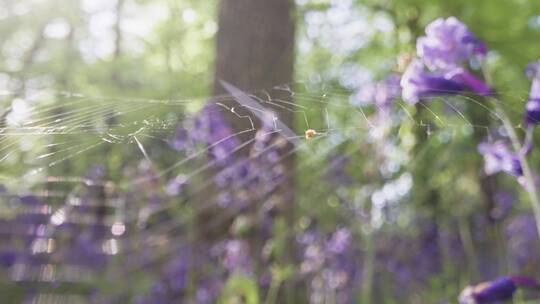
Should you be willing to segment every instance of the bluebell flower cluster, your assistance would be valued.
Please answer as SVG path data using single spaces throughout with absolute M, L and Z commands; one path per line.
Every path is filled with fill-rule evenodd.
M 103 166 L 94 166 L 83 175 L 81 185 L 70 191 L 67 196 L 58 198 L 33 194 L 12 194 L 6 190 L 2 193 L 1 198 L 5 208 L 14 210 L 14 216 L 0 219 L 0 233 L 3 239 L 0 249 L 0 267 L 4 268 L 9 278 L 26 286 L 42 285 L 52 289 L 75 284 L 87 288 L 92 285 L 91 279 L 104 269 L 112 256 L 118 253 L 119 238 L 125 233 L 124 223 L 111 221 L 109 214 L 113 213 L 114 206 L 107 205 L 104 183 L 105 172 Z M 33 293 L 28 290 L 29 301 L 35 301 L 40 292 Z
M 405 71 L 401 79 L 402 93 L 403 100 L 413 105 L 423 99 L 443 95 L 455 95 L 469 92 L 479 95 L 492 95 L 492 89 L 471 71 L 471 63 L 480 61 L 487 52 L 486 46 L 472 34 L 466 26 L 454 17 L 445 19 L 441 18 L 434 21 L 426 27 L 426 36 L 420 37 L 417 42 L 417 54 L 418 58 L 413 60 Z
M 529 64 L 526 69 L 525 73 L 532 81 L 529 98 L 526 104 L 526 112 L 525 110 L 524 120 L 526 124 L 535 125 L 540 123 L 540 60 Z
M 314 302 L 318 302 L 325 298 L 325 294 L 329 291 L 335 294 L 339 303 L 354 303 L 356 293 L 353 287 L 360 283 L 360 266 L 358 257 L 359 253 L 355 247 L 353 241 L 352 233 L 346 228 L 339 228 L 328 236 L 313 228 L 296 237 L 301 247 L 302 262 L 300 268 L 301 273 L 309 279 L 310 285 L 310 301 Z
M 516 177 L 522 176 L 523 172 L 519 158 L 517 154 L 513 152 L 506 142 L 502 141 L 499 141 L 494 143 L 490 143 L 486 142 L 479 145 L 478 148 L 479 153 L 483 155 L 485 160 L 485 170 L 486 174 L 491 175 L 500 172 L 504 172 Z
M 240 144 L 239 140 L 235 137 L 232 129 L 225 120 L 222 114 L 223 109 L 214 103 L 208 103 L 194 118 L 186 120 L 178 126 L 175 134 L 170 141 L 170 146 L 179 151 L 193 151 L 198 146 L 203 145 L 207 150 L 210 158 L 221 164 L 225 164 L 226 162 Z

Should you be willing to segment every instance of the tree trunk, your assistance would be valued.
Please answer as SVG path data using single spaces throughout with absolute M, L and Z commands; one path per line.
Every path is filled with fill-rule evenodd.
M 214 86 L 214 95 L 225 93 L 218 80 L 223 79 L 244 90 L 267 89 L 280 84 L 292 82 L 294 38 L 293 0 L 221 0 L 219 16 L 219 28 L 217 36 L 217 55 Z
M 294 46 L 294 0 L 222 0 L 220 4 L 219 19 L 219 29 L 217 35 L 217 54 L 213 92 L 214 96 L 226 93 L 218 80 L 224 80 L 245 91 L 260 90 L 264 89 L 269 90 L 278 85 L 291 83 L 293 74 Z M 290 111 L 276 110 L 279 117 L 286 125 L 292 126 L 293 120 L 293 115 Z M 231 117 L 230 122 L 235 130 L 242 130 L 246 128 L 245 121 Z M 283 97 L 272 94 L 273 98 Z M 235 105 L 233 101 L 229 101 L 229 105 Z M 286 92 L 274 92 L 279 93 L 283 94 Z
M 213 95 L 217 96 L 227 94 L 219 80 L 227 81 L 240 89 L 250 93 L 261 93 L 263 89 L 274 99 L 285 99 L 292 102 L 290 94 L 283 90 L 275 90 L 276 85 L 291 84 L 293 77 L 294 43 L 295 22 L 294 17 L 294 0 L 221 0 L 220 4 Z M 294 194 L 294 174 L 295 156 L 291 153 L 282 160 L 282 164 L 287 171 L 285 180 L 274 194 L 279 198 L 280 204 L 277 208 L 278 214 L 282 214 L 291 226 L 294 220 L 293 206 Z M 233 113 L 227 113 L 226 118 L 235 133 L 251 128 L 250 123 L 248 119 L 241 119 Z M 276 107 L 271 108 L 278 118 L 286 125 L 294 130 L 294 116 L 292 112 Z M 253 227 L 250 238 L 250 247 L 255 256 L 260 252 L 262 237 L 258 227 Z M 258 125 L 254 116 L 232 99 L 226 100 L 219 99 L 219 102 L 230 107 L 235 107 L 235 112 L 240 115 L 249 115 Z M 283 252 L 286 263 L 292 262 L 294 247 L 289 245 L 288 252 Z M 238 136 L 242 142 L 253 138 L 254 132 L 249 132 Z M 239 152 L 239 156 L 248 156 L 250 146 Z M 253 202 L 253 209 L 259 209 L 262 202 Z M 221 234 L 223 238 L 226 227 L 221 227 Z M 290 144 L 285 151 L 292 149 L 294 145 Z M 261 94 L 261 98 L 267 98 L 265 94 Z M 263 106 L 268 107 L 268 103 Z
M 220 6 L 217 39 L 216 61 L 213 91 L 214 97 L 226 93 L 219 80 L 224 80 L 245 91 L 254 92 L 266 90 L 273 99 L 290 99 L 289 94 L 282 90 L 272 90 L 275 86 L 292 83 L 293 73 L 294 49 L 294 0 L 221 0 Z M 250 122 L 246 119 L 241 119 L 232 112 L 224 115 L 235 132 L 243 131 L 250 128 Z M 289 127 L 294 128 L 294 117 L 293 112 L 274 107 L 274 111 L 280 120 Z M 288 179 L 280 190 L 282 198 L 291 201 L 294 188 L 292 172 L 287 172 Z M 233 100 L 220 100 L 220 102 L 230 107 L 234 107 L 237 114 L 253 116 L 250 112 L 242 108 Z M 294 154 L 283 160 L 283 165 L 291 171 L 294 166 Z M 238 138 L 243 141 L 253 138 L 254 133 L 245 133 Z M 240 151 L 240 155 L 248 155 L 249 146 L 244 151 Z

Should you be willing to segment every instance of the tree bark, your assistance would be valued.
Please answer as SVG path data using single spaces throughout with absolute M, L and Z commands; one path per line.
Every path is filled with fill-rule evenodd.
M 247 92 L 260 92 L 265 89 L 273 99 L 290 99 L 289 94 L 282 90 L 272 90 L 275 86 L 292 83 L 293 74 L 294 50 L 294 0 L 221 0 L 220 4 L 213 92 L 214 97 L 226 93 L 219 80 L 224 80 Z M 225 113 L 226 118 L 235 133 L 251 128 L 247 119 L 241 119 L 233 113 Z M 293 196 L 294 185 L 292 172 L 287 172 L 288 179 L 279 191 L 284 199 L 290 201 Z M 293 112 L 274 107 L 273 111 L 283 123 L 292 128 L 294 127 L 294 117 Z M 225 100 L 218 101 L 230 107 L 235 107 L 236 114 L 253 116 L 249 111 L 240 107 L 233 99 Z M 291 171 L 294 166 L 294 154 L 283 159 L 283 165 Z M 242 141 L 251 139 L 255 133 L 245 133 L 237 137 Z M 249 152 L 249 146 L 238 154 L 246 156 Z
M 240 89 L 250 93 L 261 93 L 263 89 L 274 99 L 285 99 L 292 102 L 290 94 L 283 90 L 274 90 L 276 86 L 292 83 L 293 77 L 295 17 L 293 0 L 220 0 L 215 69 L 213 91 L 213 96 L 219 96 L 227 93 L 221 85 L 220 80 L 227 81 Z M 294 174 L 295 158 L 293 153 L 287 154 L 294 146 L 290 143 L 284 153 L 289 156 L 283 158 L 282 165 L 286 168 L 285 179 L 273 196 L 279 198 L 279 204 L 276 209 L 277 213 L 283 215 L 291 228 L 294 221 L 293 205 L 295 188 L 294 181 Z M 231 113 L 224 114 L 234 132 L 239 132 L 250 128 L 250 121 L 246 119 L 241 119 L 237 116 L 248 115 L 256 120 L 254 116 L 232 99 L 224 100 L 220 98 L 219 102 L 229 107 L 235 107 L 235 111 L 238 115 Z M 294 130 L 294 115 L 292 111 L 288 111 L 274 106 L 272 110 L 281 121 Z M 251 251 L 256 257 L 261 248 L 262 237 L 258 227 L 253 227 L 250 239 Z M 293 240 L 288 240 L 290 244 L 288 251 L 283 253 L 286 263 L 292 263 L 294 247 L 292 244 Z M 243 142 L 252 138 L 255 132 L 248 132 L 237 137 Z M 256 213 L 262 202 L 253 202 L 252 212 Z M 238 153 L 239 156 L 248 156 L 250 146 Z M 226 227 L 221 227 L 221 235 L 227 231 Z M 265 94 L 261 94 L 261 98 L 267 98 Z M 268 107 L 268 103 L 263 106 Z
M 214 96 L 226 93 L 218 80 L 224 80 L 245 91 L 249 91 L 265 89 L 269 90 L 278 85 L 291 83 L 293 78 L 294 44 L 294 2 L 290 0 L 222 0 L 220 4 L 217 43 L 215 73 L 213 91 Z M 293 116 L 290 111 L 276 110 L 279 117 L 287 126 L 292 126 Z M 246 129 L 245 121 L 232 117 L 230 122 L 234 129 L 239 130 Z M 273 98 L 280 98 L 272 93 Z M 234 102 L 230 101 L 228 103 L 234 106 Z
M 219 29 L 217 35 L 217 56 L 215 73 L 214 94 L 224 93 L 223 89 L 217 80 L 223 79 L 244 90 L 263 89 L 292 81 L 293 64 L 294 34 L 293 4 L 291 0 L 221 0 L 219 16 Z

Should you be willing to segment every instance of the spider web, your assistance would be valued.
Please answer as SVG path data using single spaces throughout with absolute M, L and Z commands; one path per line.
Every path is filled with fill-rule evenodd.
M 210 110 L 217 115 L 231 115 L 245 122 L 245 127 L 209 144 L 176 151 L 170 143 L 182 125 L 188 135 L 199 131 L 195 121 L 207 99 L 163 100 L 99 97 L 64 92 L 53 97 L 39 96 L 23 100 L 9 94 L 0 97 L 13 106 L 3 114 L 4 122 L 0 132 L 0 179 L 7 189 L 2 190 L 2 231 L 10 238 L 1 246 L 27 252 L 27 257 L 10 268 L 9 279 L 20 284 L 36 302 L 59 303 L 81 302 L 96 297 L 95 288 L 106 291 L 97 297 L 124 297 L 130 293 L 129 287 L 144 271 L 173 259 L 178 245 L 193 240 L 196 232 L 223 226 L 255 204 L 260 208 L 271 204 L 277 192 L 284 201 L 293 200 L 280 190 L 280 184 L 270 186 L 256 196 L 256 201 L 220 206 L 220 192 L 241 192 L 248 183 L 260 176 L 249 176 L 241 183 L 227 183 L 220 189 L 219 178 L 223 171 L 254 161 L 287 142 L 290 147 L 274 159 L 276 165 L 296 155 L 296 169 L 281 172 L 284 181 L 302 177 L 295 191 L 296 199 L 300 199 L 313 184 L 328 182 L 327 158 L 337 152 L 348 158 L 367 151 L 379 152 L 392 161 L 382 162 L 390 179 L 422 159 L 421 153 L 408 159 L 400 149 L 393 149 L 395 155 L 385 155 L 394 142 L 386 140 L 407 125 L 422 131 L 428 138 L 434 136 L 447 142 L 460 134 L 469 134 L 478 130 L 487 138 L 498 132 L 497 125 L 483 125 L 471 120 L 465 109 L 471 106 L 489 114 L 496 122 L 500 117 L 489 105 L 488 97 L 483 100 L 472 96 L 442 97 L 412 106 L 397 100 L 388 116 L 377 115 L 379 109 L 350 92 L 318 87 L 308 83 L 296 83 L 270 88 L 249 94 L 242 92 L 233 95 L 239 103 L 235 108 L 222 103 L 232 96 L 215 96 L 209 99 L 217 105 Z M 210 150 L 232 138 L 246 138 L 233 148 L 230 157 L 226 163 L 209 157 Z M 519 116 L 525 100 L 526 92 L 503 92 L 501 100 L 515 100 L 517 104 L 504 104 L 505 109 L 513 116 Z M 286 126 L 275 112 L 291 112 L 296 118 L 296 125 Z M 342 189 L 321 187 L 309 195 L 327 196 L 332 192 L 343 193 Z M 380 226 L 383 206 L 373 211 L 370 225 Z M 273 139 L 259 150 L 252 149 L 259 135 Z M 202 224 L 195 222 L 198 214 L 214 211 L 218 213 Z M 10 220 L 29 218 L 28 225 L 10 228 Z M 180 195 L 183 190 L 166 188 L 175 181 L 190 190 Z M 124 280 L 113 291 L 106 289 L 107 282 L 118 282 Z M 80 245 L 79 257 L 70 255 L 69 248 Z M 271 171 L 274 165 L 260 165 L 258 171 Z M 303 133 L 313 129 L 315 137 L 309 138 Z M 366 149 L 366 145 L 376 146 L 373 150 Z M 406 186 L 401 196 L 405 197 L 408 190 Z M 424 115 L 414 115 L 420 108 Z M 251 105 L 241 99 L 249 98 Z

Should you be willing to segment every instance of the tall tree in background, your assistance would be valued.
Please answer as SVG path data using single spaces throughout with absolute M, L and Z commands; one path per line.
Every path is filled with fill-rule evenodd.
M 221 85 L 219 80 L 224 80 L 247 92 L 268 91 L 273 99 L 290 99 L 288 92 L 271 89 L 276 86 L 291 83 L 293 76 L 294 48 L 295 34 L 294 0 L 220 0 L 216 60 L 213 91 L 214 97 L 226 93 Z M 287 221 L 290 225 L 294 219 L 292 209 L 294 197 L 294 173 L 289 170 L 294 170 L 295 158 L 292 153 L 283 159 L 283 165 L 289 171 L 284 173 L 287 177 L 276 193 L 281 205 L 277 208 L 287 217 Z M 249 121 L 230 113 L 227 118 L 234 131 L 238 132 L 250 128 Z M 272 109 L 283 123 L 293 128 L 294 124 L 294 116 L 292 112 L 277 108 Z M 240 109 L 234 100 L 219 101 L 235 108 L 235 113 L 251 115 L 244 109 Z M 243 135 L 242 141 L 252 137 L 254 133 L 248 133 Z M 293 149 L 292 144 L 286 149 Z M 291 257 L 290 253 L 283 253 Z M 245 151 L 239 153 L 249 153 Z
M 214 78 L 213 95 L 217 96 L 226 93 L 219 80 L 224 80 L 245 91 L 259 91 L 263 89 L 269 90 L 278 85 L 291 83 L 293 75 L 294 51 L 294 0 L 221 0 L 219 9 L 215 73 Z M 293 113 L 279 109 L 274 109 L 280 120 L 289 126 L 293 126 Z M 247 121 L 239 119 L 233 115 L 228 120 L 236 131 L 245 130 Z M 227 102 L 230 106 L 238 106 L 235 102 L 231 100 Z M 283 97 L 272 94 L 276 98 Z
M 217 40 L 216 61 L 214 78 L 213 95 L 217 96 L 226 93 L 219 80 L 224 80 L 248 92 L 254 91 L 269 90 L 278 85 L 291 83 L 293 76 L 295 23 L 294 18 L 294 1 L 290 0 L 224 0 L 220 1 Z M 250 127 L 248 120 L 242 119 L 231 113 L 227 118 L 234 131 L 238 132 Z M 275 113 L 282 122 L 291 127 L 295 124 L 293 112 L 278 108 L 274 108 Z M 292 176 L 289 171 L 290 180 L 284 183 L 289 186 L 281 188 L 281 193 L 291 195 L 293 187 Z M 271 92 L 272 99 L 289 98 L 287 92 L 277 90 Z M 294 168 L 294 156 L 289 156 L 284 161 L 286 168 Z M 231 107 L 238 106 L 233 99 L 223 102 Z M 254 134 L 250 133 L 240 139 L 245 140 Z M 241 114 L 242 109 L 237 108 L 236 112 Z
M 244 90 L 254 90 L 267 89 L 280 84 L 292 82 L 294 54 L 294 18 L 293 14 L 294 4 L 293 0 L 222 0 L 220 4 L 219 17 L 219 29 L 217 35 L 217 53 L 213 94 L 217 95 L 225 93 L 218 80 L 225 80 Z M 292 122 L 292 116 L 280 117 L 285 123 Z

